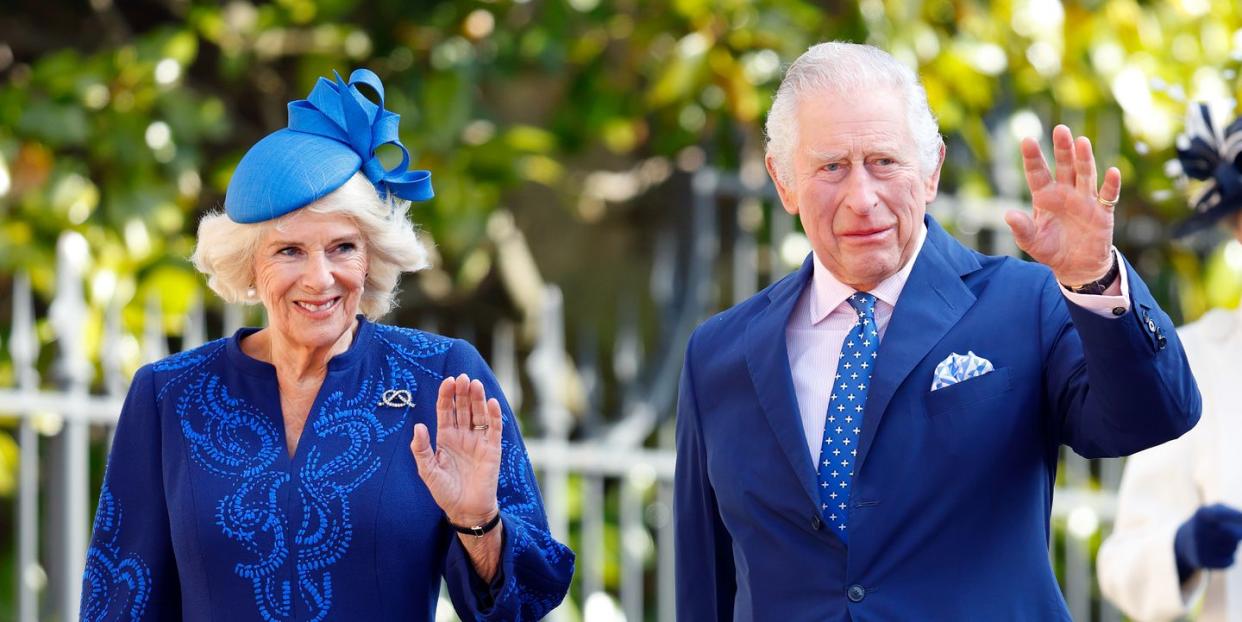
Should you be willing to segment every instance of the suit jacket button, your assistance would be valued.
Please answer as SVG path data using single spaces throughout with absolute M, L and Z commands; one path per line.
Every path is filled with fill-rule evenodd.
M 823 522 L 819 515 L 813 515 L 810 522 L 812 529 L 817 531 L 821 529 Z
M 857 603 L 862 601 L 866 595 L 866 590 L 861 586 L 856 584 L 849 587 L 847 591 L 847 596 L 850 601 Z

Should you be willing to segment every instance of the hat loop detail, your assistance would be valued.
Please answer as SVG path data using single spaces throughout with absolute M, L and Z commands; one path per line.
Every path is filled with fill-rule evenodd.
M 390 193 L 405 200 L 416 201 L 427 200 L 434 196 L 428 170 L 409 170 L 410 154 L 398 137 L 399 115 L 384 109 L 384 88 L 378 77 L 371 70 L 360 68 L 351 73 L 348 84 L 334 71 L 335 82 L 321 77 L 307 99 L 294 101 L 288 105 L 290 130 L 322 136 L 345 144 L 359 156 L 362 163 L 361 170 L 384 198 Z M 392 145 L 398 148 L 402 155 L 401 161 L 391 169 L 385 169 L 376 154 L 376 150 L 383 145 Z M 372 102 L 360 92 L 358 85 L 370 86 L 378 95 L 378 104 Z

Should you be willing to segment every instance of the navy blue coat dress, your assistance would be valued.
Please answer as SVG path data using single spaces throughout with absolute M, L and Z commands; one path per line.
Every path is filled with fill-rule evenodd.
M 350 349 L 332 359 L 293 456 L 288 454 L 274 367 L 243 354 L 239 343 L 253 328 L 141 368 L 134 378 L 120 418 L 106 472 L 84 575 L 82 620 L 433 620 L 442 577 L 459 615 L 466 620 L 536 620 L 562 601 L 573 573 L 574 553 L 550 536 L 536 482 L 512 414 L 490 369 L 471 345 L 424 332 L 375 324 L 362 320 Z M 479 579 L 461 544 L 419 476 L 409 448 L 414 423 L 422 421 L 435 436 L 435 400 L 440 379 L 463 372 L 482 381 L 488 395 L 500 399 L 504 420 L 498 499 L 503 523 L 502 564 L 490 584 Z M 381 405 L 385 390 L 407 389 L 414 403 L 397 407 Z

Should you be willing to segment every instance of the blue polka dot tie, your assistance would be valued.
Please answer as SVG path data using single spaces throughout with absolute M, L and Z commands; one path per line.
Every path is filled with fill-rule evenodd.
M 856 292 L 846 300 L 856 310 L 857 320 L 844 339 L 830 396 L 820 456 L 817 471 L 822 513 L 825 520 L 844 541 L 848 541 L 847 534 L 850 495 L 864 408 L 879 345 L 879 336 L 874 317 L 875 297 L 867 293 Z

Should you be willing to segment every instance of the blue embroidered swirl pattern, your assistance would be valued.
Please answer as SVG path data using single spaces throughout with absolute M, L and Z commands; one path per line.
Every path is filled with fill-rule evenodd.
M 572 554 L 568 548 L 554 539 L 547 528 L 536 482 L 524 450 L 520 445 L 506 438 L 502 440 L 502 455 L 497 492 L 498 504 L 503 510 L 507 525 L 505 534 L 511 539 L 514 559 L 533 564 L 544 564 L 562 569 L 569 578 L 573 573 Z M 537 620 L 542 618 L 561 601 L 565 593 L 556 585 L 546 590 L 529 583 L 520 583 L 515 587 L 522 595 L 518 600 L 521 604 L 521 620 Z M 515 425 L 506 413 L 504 426 Z
M 177 380 L 185 379 L 185 387 L 175 404 L 192 460 L 204 469 L 233 483 L 233 490 L 218 501 L 215 521 L 225 536 L 239 543 L 249 555 L 233 567 L 236 575 L 251 582 L 258 614 L 267 621 L 286 620 L 293 616 L 295 592 L 299 599 L 298 618 L 316 621 L 325 619 L 333 605 L 332 566 L 348 552 L 353 534 L 350 495 L 382 468 L 377 445 L 403 428 L 408 410 L 402 409 L 400 417 L 377 418 L 375 410 L 385 387 L 400 386 L 418 392 L 414 369 L 435 378 L 439 375 L 417 361 L 441 354 L 451 348 L 451 341 L 417 332 L 376 326 L 377 332 L 400 337 L 399 342 L 379 336 L 398 356 L 388 356 L 384 370 L 362 382 L 352 397 L 339 390 L 323 397 L 301 442 L 307 444 L 305 458 L 298 469 L 296 487 L 303 516 L 295 531 L 283 503 L 282 489 L 291 484 L 290 474 L 274 466 L 285 447 L 276 425 L 256 407 L 231 395 L 220 378 L 205 371 L 191 378 L 188 373 L 214 356 L 214 351 L 172 362 L 166 370 L 178 372 Z M 296 586 L 281 572 L 291 555 L 290 531 L 292 535 Z
M 447 352 L 453 345 L 452 340 L 428 333 L 378 324 L 375 324 L 376 336 L 408 364 L 425 373 L 434 379 L 439 379 L 441 374 L 428 368 L 418 361 L 439 356 Z M 412 386 L 411 391 L 416 392 Z
M 387 425 L 378 419 L 374 411 L 385 386 L 417 386 L 411 372 L 396 366 L 389 358 L 384 381 L 366 380 L 351 399 L 339 390 L 326 397 L 310 429 L 318 441 L 311 446 L 299 471 L 299 493 L 303 511 L 303 519 L 294 538 L 297 549 L 296 571 L 303 600 L 325 614 L 330 607 L 332 591 L 331 577 L 327 570 L 345 554 L 352 539 L 351 505 L 349 495 L 379 471 L 381 461 L 374 448 L 404 426 L 406 410 L 398 417 L 389 418 Z M 324 447 L 341 448 L 330 456 L 323 451 Z
M 183 434 L 189 444 L 192 458 L 203 467 L 219 476 L 249 478 L 269 469 L 283 449 L 279 432 L 273 423 L 256 408 L 237 398 L 232 397 L 219 378 L 213 375 L 202 374 L 177 401 L 177 411 Z M 190 418 L 200 419 L 202 423 L 200 430 L 195 430 Z
M 162 399 L 169 389 L 176 386 L 198 367 L 214 359 L 219 353 L 223 352 L 227 343 L 227 339 L 218 339 L 197 348 L 172 355 L 153 364 L 151 369 L 158 373 L 165 373 L 175 371 L 179 372 L 166 382 L 157 395 L 157 399 Z
M 106 483 L 101 490 L 99 505 L 93 525 L 94 543 L 88 551 L 83 580 L 85 596 L 79 616 L 82 620 L 93 622 L 108 620 L 140 620 L 143 614 L 151 591 L 152 581 L 149 568 L 137 554 L 122 555 L 117 542 L 121 532 L 123 512 Z

